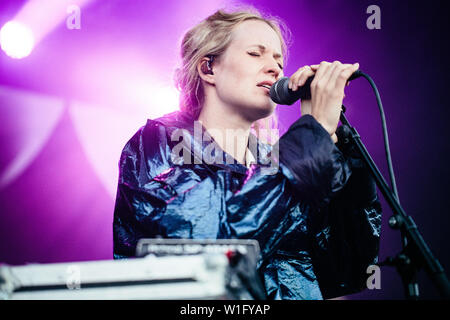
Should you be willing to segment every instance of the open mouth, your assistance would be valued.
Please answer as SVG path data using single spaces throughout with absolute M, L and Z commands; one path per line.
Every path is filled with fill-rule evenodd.
M 258 86 L 262 88 L 267 92 L 270 92 L 270 88 L 272 88 L 268 85 L 264 84 Z

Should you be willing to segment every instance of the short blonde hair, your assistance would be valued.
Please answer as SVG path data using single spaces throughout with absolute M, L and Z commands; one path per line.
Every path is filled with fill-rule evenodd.
M 290 43 L 290 31 L 282 21 L 278 18 L 261 14 L 257 9 L 249 7 L 243 10 L 228 13 L 222 10 L 218 10 L 213 14 L 191 29 L 187 31 L 182 40 L 181 47 L 181 67 L 176 70 L 175 79 L 176 85 L 180 93 L 180 110 L 193 119 L 197 119 L 199 115 L 204 102 L 204 90 L 196 67 L 203 57 L 210 56 L 219 56 L 226 50 L 230 43 L 233 28 L 241 22 L 249 20 L 257 20 L 265 22 L 277 33 L 280 39 L 284 60 L 287 61 L 288 47 Z M 264 126 L 264 124 L 260 124 L 259 127 Z

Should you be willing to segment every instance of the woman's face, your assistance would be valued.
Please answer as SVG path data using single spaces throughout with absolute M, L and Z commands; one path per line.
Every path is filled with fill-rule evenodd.
M 265 22 L 256 20 L 249 20 L 241 23 L 234 28 L 230 45 L 213 66 L 216 90 L 219 98 L 223 103 L 237 111 L 250 121 L 254 121 L 269 116 L 273 111 L 276 104 L 270 99 L 269 90 L 261 86 L 262 82 L 272 83 L 283 76 L 283 61 L 280 38 L 274 30 Z

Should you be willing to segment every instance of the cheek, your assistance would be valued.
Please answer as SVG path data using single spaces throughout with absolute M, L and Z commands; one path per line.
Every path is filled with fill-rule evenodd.
M 258 73 L 257 66 L 250 63 L 253 61 L 246 61 L 245 58 L 239 59 L 231 60 L 228 65 L 227 71 L 229 79 L 235 83 L 235 84 L 240 83 L 238 84 L 253 83 L 255 80 L 255 75 Z
M 218 71 L 220 74 L 217 80 L 217 90 L 219 95 L 225 100 L 246 99 L 245 97 L 252 97 L 258 94 L 257 82 L 261 77 L 258 78 L 261 66 L 251 60 L 247 61 L 245 56 L 240 59 L 229 59 L 225 60 Z
M 225 74 L 221 77 L 220 84 L 222 88 L 230 93 L 230 91 L 234 91 L 236 93 L 242 92 L 244 90 L 248 90 L 250 84 L 254 82 L 250 74 L 241 66 L 233 68 L 228 68 Z
M 249 78 L 248 70 L 247 69 L 244 64 L 237 64 L 232 67 L 234 68 L 230 68 L 230 73 L 229 75 L 233 82 L 236 83 L 242 83 L 248 80 Z

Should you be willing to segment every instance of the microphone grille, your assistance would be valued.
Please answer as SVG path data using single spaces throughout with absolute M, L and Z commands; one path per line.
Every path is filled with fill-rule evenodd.
M 287 77 L 282 77 L 274 83 L 271 87 L 270 92 L 270 96 L 273 101 L 278 104 L 284 104 L 285 98 L 282 93 L 286 91 L 287 90 L 283 90 L 283 87 L 288 85 L 289 78 Z

